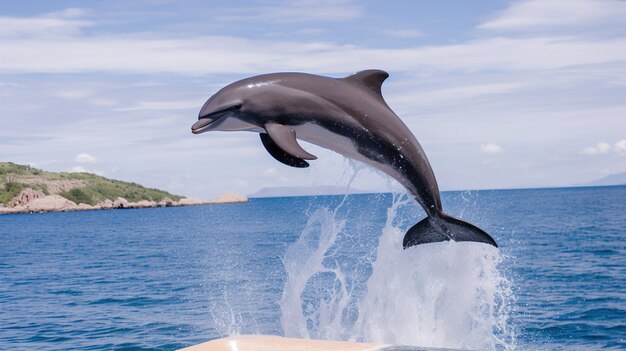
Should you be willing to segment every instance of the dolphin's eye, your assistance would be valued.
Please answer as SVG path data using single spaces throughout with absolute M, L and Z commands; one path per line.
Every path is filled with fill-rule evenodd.
M 237 103 L 221 111 L 222 112 L 235 112 L 240 110 L 242 106 L 242 103 Z
M 243 108 L 243 103 L 239 103 L 239 104 L 234 105 L 232 109 L 234 111 L 241 111 Z

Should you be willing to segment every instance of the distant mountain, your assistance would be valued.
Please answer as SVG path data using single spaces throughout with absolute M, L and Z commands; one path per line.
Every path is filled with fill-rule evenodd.
M 257 198 L 262 197 L 275 197 L 298 196 L 330 195 L 345 194 L 347 189 L 349 194 L 367 193 L 372 192 L 359 189 L 348 189 L 344 186 L 339 186 L 319 185 L 321 186 L 303 187 L 278 187 L 264 188 L 252 194 L 248 195 L 248 197 L 253 197 Z
M 613 174 L 594 181 L 582 184 L 580 185 L 585 186 L 599 186 L 622 185 L 626 185 L 626 172 L 623 173 Z

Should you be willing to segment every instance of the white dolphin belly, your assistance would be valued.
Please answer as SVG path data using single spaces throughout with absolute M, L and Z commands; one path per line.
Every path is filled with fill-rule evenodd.
M 358 152 L 358 149 L 352 140 L 344 136 L 332 132 L 314 123 L 307 123 L 302 125 L 292 126 L 296 132 L 297 138 L 311 143 L 334 151 L 352 159 L 365 162 L 366 158 Z
M 314 123 L 307 123 L 293 127 L 299 140 L 300 139 L 336 152 L 346 157 L 366 164 L 390 176 L 408 189 L 412 189 L 413 185 L 402 173 L 389 164 L 381 163 L 368 158 L 360 152 L 352 139 L 330 131 Z

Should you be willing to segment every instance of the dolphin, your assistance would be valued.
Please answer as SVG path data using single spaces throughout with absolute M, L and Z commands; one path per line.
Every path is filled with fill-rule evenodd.
M 316 156 L 308 152 L 298 144 L 297 138 L 337 152 L 349 158 L 363 162 L 391 176 L 407 189 L 426 212 L 427 217 L 410 228 L 403 239 L 403 247 L 407 248 L 415 245 L 452 240 L 486 243 L 497 247 L 495 240 L 484 231 L 471 224 L 447 215 L 443 210 L 436 178 L 424 151 L 413 134 L 385 102 L 381 91 L 382 83 L 390 74 L 381 70 L 364 70 L 343 78 L 334 78 L 303 73 L 274 73 L 255 76 L 238 81 L 226 86 L 209 98 L 200 110 L 198 121 L 190 128 L 195 135 L 209 131 L 251 131 L 259 133 L 262 143 L 271 156 L 290 167 L 309 167 L 307 160 L 315 160 Z

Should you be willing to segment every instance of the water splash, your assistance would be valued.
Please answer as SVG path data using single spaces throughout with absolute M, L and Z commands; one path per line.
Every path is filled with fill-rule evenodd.
M 503 258 L 499 250 L 485 244 L 445 242 L 413 247 L 402 251 L 403 231 L 396 227 L 398 211 L 409 203 L 406 196 L 396 196 L 387 213 L 387 219 L 378 243 L 371 243 L 371 254 L 353 258 L 371 266 L 359 287 L 359 279 L 347 279 L 354 273 L 343 271 L 337 253 L 337 244 L 345 233 L 345 220 L 340 218 L 337 210 L 322 209 L 313 213 L 299 240 L 288 249 L 284 262 L 287 278 L 281 303 L 282 313 L 281 323 L 286 336 L 309 338 L 334 339 L 393 344 L 492 350 L 514 349 L 516 332 L 511 328 L 509 319 L 513 298 L 510 283 L 498 269 Z
M 282 317 L 281 322 L 285 335 L 319 339 L 332 339 L 336 340 L 345 339 L 346 333 L 344 314 L 354 302 L 352 289 L 346 275 L 342 269 L 340 264 L 332 254 L 338 238 L 338 234 L 344 230 L 345 220 L 339 219 L 338 212 L 345 203 L 347 196 L 344 196 L 340 204 L 332 211 L 325 208 L 320 209 L 311 214 L 305 228 L 297 241 L 289 247 L 283 261 L 287 276 L 285 287 L 281 302 Z M 348 190 L 362 167 L 351 163 L 352 172 L 346 190 Z
M 336 234 L 342 231 L 345 221 L 338 221 L 334 213 L 326 209 L 314 212 L 299 240 L 288 249 L 284 262 L 287 274 L 287 281 L 283 294 L 281 306 L 283 312 L 281 322 L 285 335 L 291 335 L 308 338 L 317 338 L 336 339 L 341 338 L 342 325 L 341 315 L 350 300 L 344 273 L 335 265 L 330 267 L 324 264 L 325 257 L 337 239 Z M 305 295 L 311 290 L 315 290 L 314 294 Z M 325 286 L 323 290 L 319 288 Z

